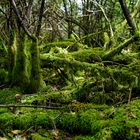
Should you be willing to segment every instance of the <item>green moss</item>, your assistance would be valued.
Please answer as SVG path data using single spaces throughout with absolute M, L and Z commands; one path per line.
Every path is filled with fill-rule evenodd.
M 103 109 L 110 108 L 106 105 L 100 105 L 88 103 L 84 103 L 76 102 L 77 103 L 72 103 L 65 107 L 64 108 L 65 111 L 70 111 L 77 112 L 86 111 L 90 109 L 105 110 Z
M 15 116 L 13 114 L 9 113 L 2 113 L 4 114 L 0 114 L 0 129 L 4 131 L 12 130 L 13 126 L 13 122 L 15 118 Z
M 95 139 L 97 140 L 101 139 L 99 140 L 113 140 L 112 136 L 112 132 L 109 128 L 105 128 L 103 129 L 96 134 Z
M 8 82 L 8 72 L 6 70 L 2 69 L 0 69 L 0 85 L 4 84 Z
M 31 139 L 34 140 L 50 140 L 46 137 L 44 137 L 40 135 L 37 133 L 32 133 L 31 135 Z
M 9 83 L 12 83 L 13 79 L 13 71 L 16 64 L 16 60 L 17 48 L 17 38 L 15 32 L 13 36 L 11 34 L 10 39 L 10 44 L 8 48 L 8 79 Z
M 130 104 L 124 105 L 114 112 L 113 119 L 114 120 L 110 121 L 109 125 L 112 132 L 112 136 L 114 139 L 118 139 L 122 138 L 127 139 L 139 139 L 139 134 L 138 130 L 140 126 L 140 115 L 139 111 L 140 105 L 140 101 L 138 100 L 134 100 L 136 101 L 132 101 Z M 137 105 L 137 106 L 135 105 L 136 103 Z
M 71 53 L 68 54 L 70 55 L 74 58 L 73 59 L 83 62 L 87 62 L 91 63 L 100 62 L 101 60 L 100 56 L 102 53 L 101 49 L 99 48 L 96 48 L 92 49 L 87 49 L 81 50 Z
M 102 58 L 104 59 L 102 60 L 111 60 L 113 56 L 114 57 L 117 53 L 118 55 L 122 50 L 123 49 L 129 45 L 130 44 L 134 42 L 137 37 L 137 35 L 136 35 L 134 36 L 133 36 L 130 38 L 126 40 L 117 47 L 112 49 L 112 50 L 109 51 L 105 54 L 104 54 Z
M 73 140 L 96 140 L 94 136 L 85 136 L 79 135 L 81 136 L 76 136 L 71 139 Z
M 19 115 L 15 117 L 14 123 L 14 127 L 17 129 L 21 130 L 26 129 L 26 130 L 34 126 L 34 125 L 33 121 L 34 123 L 34 118 L 31 113 L 29 113 L 27 114 Z
M 80 131 L 83 133 L 89 133 L 96 134 L 103 126 L 101 125 L 103 124 L 99 122 L 102 120 L 98 121 L 100 119 L 101 119 L 100 113 L 97 111 L 93 109 L 89 109 L 89 110 L 82 112 L 79 114 L 80 118 L 79 116 L 80 126 L 81 126 Z
M 74 110 L 70 110 L 70 114 L 65 112 L 61 113 L 58 111 L 47 110 L 47 112 L 44 111 L 40 109 L 35 110 L 28 112 L 23 112 L 23 114 L 19 114 L 17 115 L 9 113 L 5 113 L 6 109 L 1 109 L 0 112 L 0 129 L 5 130 L 5 132 L 8 132 L 8 130 L 18 129 L 22 130 L 26 130 L 31 128 L 35 128 L 35 130 L 37 130 L 41 128 L 48 130 L 53 129 L 56 125 L 56 128 L 63 130 L 67 130 L 73 134 L 80 134 L 93 135 L 91 136 L 81 136 L 73 137 L 73 139 L 93 139 L 97 140 L 99 139 L 104 140 L 125 139 L 139 139 L 140 117 L 139 108 L 140 110 L 140 100 L 135 100 L 130 103 L 122 106 L 118 108 L 111 108 L 103 110 L 103 106 L 101 110 L 101 108 L 93 109 L 88 109 L 93 106 L 92 104 L 86 105 L 80 103 L 78 107 L 74 105 L 75 109 Z M 46 138 L 46 135 L 53 136 L 53 135 L 44 133 L 42 138 Z M 43 134 L 41 133 L 45 132 L 40 130 L 38 135 Z M 35 138 L 35 134 L 34 136 L 34 140 Z
M 54 48 L 54 51 L 56 47 L 62 48 L 66 48 L 69 52 L 78 51 L 76 50 L 87 48 L 87 46 L 78 42 L 72 41 L 74 40 L 71 41 L 67 40 L 69 41 L 65 41 L 57 42 L 47 43 L 46 46 L 43 47 L 43 51 L 41 52 L 45 52 L 49 53 L 52 48 Z
M 26 47 L 25 43 L 26 39 L 25 38 L 25 34 L 22 34 L 18 39 L 16 45 L 17 46 L 16 50 L 17 48 L 16 53 L 16 59 L 15 66 L 14 64 L 12 75 L 13 73 L 12 81 L 13 85 L 19 86 L 20 88 L 24 89 L 24 88 L 26 89 L 28 87 L 29 83 L 29 77 L 30 79 L 29 75 L 30 76 L 27 69 L 27 60 Z
M 53 92 L 46 94 L 46 100 L 50 100 L 51 101 L 52 99 L 52 102 L 59 103 L 68 103 L 72 102 L 72 97 L 70 93 L 68 92 L 70 91 L 64 90 L 63 90 L 60 92 L 55 91 L 57 92 Z
M 32 43 L 31 48 L 31 72 L 30 83 L 28 91 L 31 93 L 35 93 L 36 92 L 40 89 L 41 85 L 41 72 L 40 65 L 39 50 L 38 45 L 38 41 L 35 37 L 35 39 Z
M 21 91 L 17 88 L 6 88 L 2 90 L 0 90 L 0 104 L 10 104 L 15 103 L 15 94 L 19 93 Z
M 79 121 L 76 114 L 74 113 L 64 113 L 59 119 L 57 122 L 57 126 L 63 130 L 67 130 L 73 133 L 77 133 L 78 131 L 79 126 L 80 128 L 79 123 Z
M 57 118 L 58 112 L 53 111 L 49 111 L 49 109 L 47 113 L 43 112 L 45 113 L 41 112 L 35 113 L 35 117 L 34 124 L 37 128 L 38 127 L 40 126 L 46 129 L 50 129 L 54 127 L 56 119 L 55 121 L 56 116 Z
M 5 108 L 1 108 L 0 110 L 0 114 L 6 113 L 8 110 Z

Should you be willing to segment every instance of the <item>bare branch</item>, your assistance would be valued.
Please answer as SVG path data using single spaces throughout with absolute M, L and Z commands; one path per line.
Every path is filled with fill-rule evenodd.
M 10 104 L 12 105 L 0 105 L 0 108 L 7 108 L 12 107 L 17 108 L 15 107 L 20 107 L 33 108 L 39 108 L 52 109 L 60 109 L 60 107 L 57 107 L 45 106 L 31 105 L 16 105 Z
M 11 4 L 13 7 L 14 12 L 16 15 L 21 25 L 21 26 L 27 35 L 33 40 L 34 40 L 34 38 L 25 26 L 23 21 L 22 18 L 21 18 L 16 5 L 14 0 L 9 0 Z

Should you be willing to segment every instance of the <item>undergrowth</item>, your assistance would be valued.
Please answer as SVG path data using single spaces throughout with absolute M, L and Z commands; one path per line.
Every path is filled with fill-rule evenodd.
M 0 130 L 4 130 L 4 134 L 7 134 L 8 138 L 15 138 L 7 133 L 11 133 L 11 130 L 16 130 L 27 131 L 28 135 L 28 139 L 34 139 L 32 140 L 41 139 L 54 139 L 56 133 L 57 137 L 62 140 L 66 137 L 73 140 L 96 140 L 100 139 L 103 140 L 126 139 L 140 139 L 140 131 L 139 133 L 140 125 L 140 101 L 139 99 L 131 101 L 132 102 L 124 104 L 121 106 L 116 106 L 98 105 L 90 103 L 71 102 L 71 103 L 66 102 L 66 103 L 60 101 L 63 101 L 63 96 L 57 93 L 57 99 L 59 98 L 59 103 L 64 103 L 61 105 L 59 110 L 52 110 L 46 109 L 48 110 L 33 108 L 16 108 L 14 113 L 8 108 L 0 108 Z M 23 101 L 30 97 L 26 95 L 27 96 L 23 96 Z M 33 100 L 35 96 L 39 98 L 38 94 L 33 95 Z M 44 97 L 47 98 L 47 93 Z M 56 96 L 54 93 L 54 100 Z M 51 97 L 50 94 L 48 97 Z M 5 91 L 1 91 L 2 93 Z

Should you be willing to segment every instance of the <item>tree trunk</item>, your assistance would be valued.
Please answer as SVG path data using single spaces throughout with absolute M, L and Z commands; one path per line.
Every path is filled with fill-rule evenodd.
M 34 93 L 37 92 L 41 85 L 40 83 L 41 81 L 41 74 L 40 65 L 39 50 L 37 44 L 37 40 L 36 37 L 33 41 L 32 39 L 31 52 L 31 78 L 29 89 L 30 93 Z
M 16 63 L 16 35 L 14 32 L 13 35 L 11 31 L 9 44 L 8 51 L 8 81 L 10 85 L 12 82 L 12 77 L 13 69 Z
M 25 33 L 23 33 L 17 37 L 16 50 L 16 60 L 14 68 L 13 66 L 12 80 L 12 84 L 20 87 L 23 89 L 26 89 L 27 88 L 29 84 L 29 80 L 30 76 L 28 71 L 27 68 L 27 58 L 25 42 Z
M 126 4 L 125 0 L 119 0 L 120 5 L 126 20 L 127 20 L 128 25 L 131 33 L 134 34 L 136 32 L 136 28 L 134 23 L 132 19 Z

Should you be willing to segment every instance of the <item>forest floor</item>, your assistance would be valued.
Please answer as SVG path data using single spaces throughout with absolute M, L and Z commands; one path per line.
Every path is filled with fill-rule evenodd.
M 72 96 L 68 92 L 64 92 L 54 91 L 50 94 L 46 92 L 42 92 L 35 94 L 26 94 L 22 95 L 17 88 L 7 88 L 1 90 L 0 93 L 0 140 L 47 140 L 113 140 L 122 139 L 135 140 L 140 139 L 140 99 L 133 99 L 132 101 L 115 105 L 84 103 L 73 100 Z

